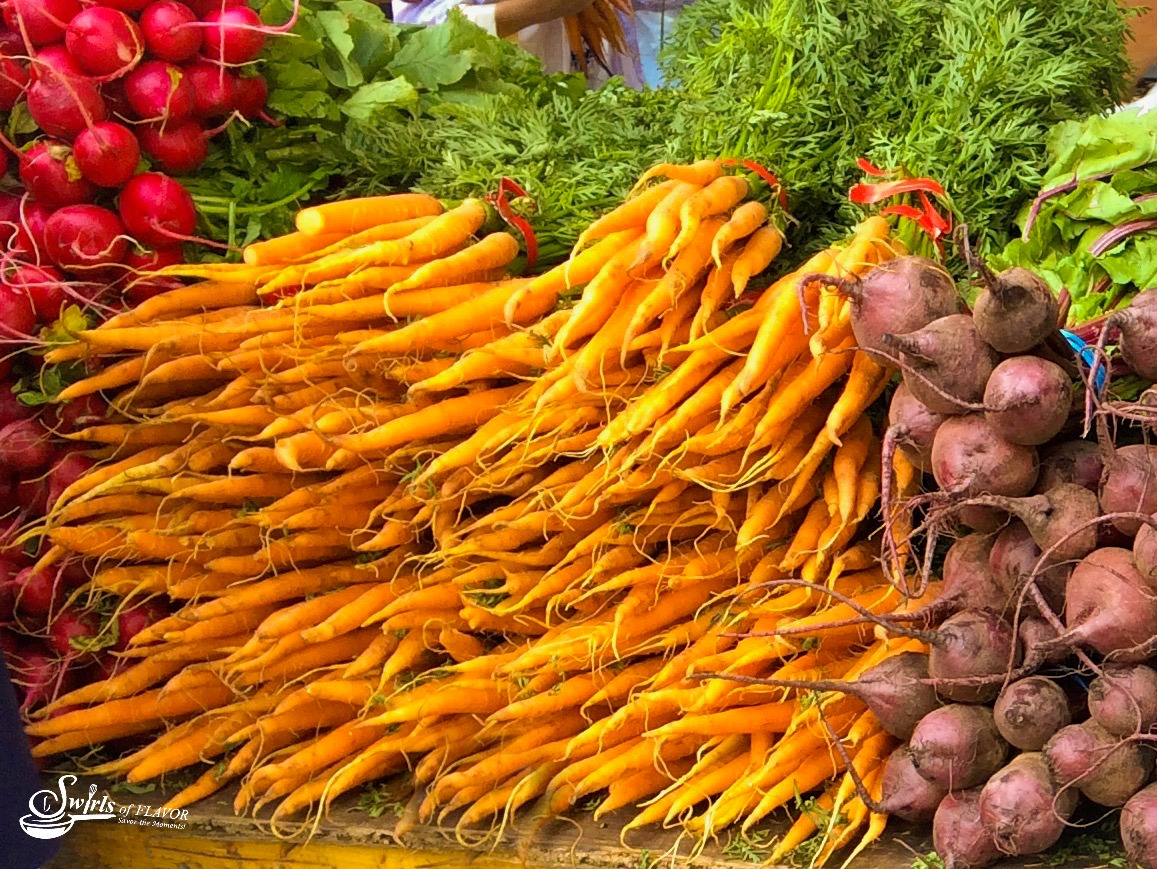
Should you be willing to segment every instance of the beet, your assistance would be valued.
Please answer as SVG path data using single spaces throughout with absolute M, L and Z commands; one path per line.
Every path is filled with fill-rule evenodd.
M 1147 290 L 1136 295 L 1126 309 L 1112 313 L 1106 320 L 1105 330 L 1119 329 L 1118 348 L 1124 360 L 1135 373 L 1147 380 L 1157 379 L 1157 290 Z
M 1147 524 L 1142 524 L 1133 540 L 1132 548 L 1135 566 L 1145 579 L 1157 585 L 1157 528 Z
M 898 355 L 907 366 L 905 380 L 913 396 L 932 412 L 943 414 L 961 414 L 983 399 L 987 382 L 999 360 L 996 352 L 981 339 L 974 328 L 972 318 L 966 314 L 953 314 L 935 320 L 918 330 L 906 333 L 885 333 L 880 339 L 884 346 Z
M 1057 786 L 1072 791 L 1078 788 L 1090 800 L 1100 805 L 1111 807 L 1121 806 L 1148 782 L 1153 770 L 1154 752 L 1149 746 L 1132 740 L 1124 740 L 1112 734 L 1093 720 L 1064 727 L 1046 743 L 1043 752 L 1049 774 Z
M 992 711 L 984 706 L 952 704 L 931 711 L 917 724 L 909 743 L 913 764 L 923 778 L 943 788 L 957 790 L 981 784 L 1003 765 L 1008 753 L 1008 745 L 997 731 Z
M 994 607 L 1009 599 L 1012 590 L 1001 583 L 990 568 L 996 538 L 992 534 L 973 533 L 959 538 L 949 548 L 945 556 L 942 571 L 943 585 L 941 596 L 930 606 L 935 610 L 956 611 L 969 608 Z
M 1088 688 L 1088 704 L 1091 717 L 1109 733 L 1121 737 L 1148 732 L 1157 721 L 1157 670 L 1142 664 L 1128 665 L 1109 665 L 1104 667 L 1103 674 L 1093 679 Z
M 960 299 L 951 276 L 939 265 L 922 257 L 907 256 L 893 259 L 876 266 L 849 288 L 852 301 L 852 327 L 858 345 L 868 352 L 887 350 L 881 338 L 887 333 L 903 333 L 915 331 L 940 318 L 960 311 Z
M 1045 492 L 1061 483 L 1075 483 L 1098 493 L 1100 487 L 1104 464 L 1100 448 L 1094 442 L 1082 440 L 1071 440 L 1043 448 L 1040 453 L 1040 472 L 1034 492 Z
M 960 702 L 984 702 L 994 699 L 1000 691 L 998 682 L 977 680 L 1005 673 L 1020 662 L 1020 650 L 1017 638 L 1009 624 L 989 610 L 972 609 L 959 612 L 947 619 L 936 632 L 929 654 L 928 667 L 931 680 L 941 695 Z
M 1042 551 L 1023 522 L 1012 519 L 997 536 L 991 550 L 989 567 L 998 584 L 1006 593 L 1011 612 L 1019 601 L 1021 592 L 1038 564 Z M 1063 593 L 1072 569 L 1070 565 L 1060 564 L 1043 570 L 1035 576 L 1035 582 L 1047 602 L 1058 612 L 1063 606 Z M 1028 598 L 1024 603 L 1030 612 L 1035 610 L 1035 604 Z M 1026 646 L 1025 659 L 1033 660 Z
M 1002 853 L 1012 855 L 1029 855 L 1043 852 L 1057 842 L 1065 828 L 1065 823 L 1076 808 L 1077 794 L 1070 789 L 1058 792 L 1050 777 L 1044 757 L 1040 752 L 1027 752 L 1016 757 L 992 777 L 982 789 L 979 800 L 980 817 Z
M 894 433 L 897 445 L 916 468 L 926 472 L 931 469 L 933 441 L 937 430 L 946 417 L 931 411 L 914 397 L 906 383 L 902 381 L 895 389 L 890 405 L 888 422 Z
M 905 745 L 898 748 L 890 756 L 884 767 L 880 808 L 887 813 L 911 822 L 926 822 L 933 819 L 938 805 L 948 792 L 946 788 L 925 779 L 917 771 L 909 748 Z
M 967 496 L 993 494 L 1014 497 L 1026 495 L 1035 483 L 1038 471 L 1038 461 L 1035 449 L 1009 443 L 995 433 L 981 413 L 948 418 L 940 427 L 933 444 L 932 471 L 938 485 L 945 492 Z
M 1120 823 L 1121 837 L 1125 851 L 1130 861 L 1142 869 L 1157 869 L 1157 785 L 1150 785 L 1140 791 L 1128 800 L 1121 812 Z
M 1097 496 L 1077 484 L 1062 484 L 1046 493 L 1020 498 L 1012 498 L 990 495 L 972 499 L 967 503 L 995 508 L 1019 517 L 1043 552 L 1048 550 L 1050 558 L 1060 561 L 1083 558 L 1095 549 L 1097 542 L 1097 531 L 1095 521 L 1101 514 Z
M 980 273 L 985 287 L 973 303 L 973 316 L 978 331 L 987 343 L 1001 353 L 1011 354 L 1027 352 L 1058 331 L 1059 303 L 1049 288 L 1038 276 L 1023 268 L 1012 268 L 994 276 L 986 267 L 980 267 Z
M 1041 617 L 1031 616 L 1020 620 L 1018 627 L 1018 637 L 1021 643 L 1024 657 L 1027 661 L 1041 664 L 1059 662 L 1068 656 L 1069 652 L 1062 644 L 1057 643 L 1058 633 L 1048 621 Z
M 1008 684 L 1000 693 L 994 707 L 994 717 L 997 729 L 1005 740 L 1015 747 L 1024 751 L 1039 751 L 1056 732 L 1071 722 L 1071 715 L 1067 698 L 1063 690 L 1054 681 L 1042 676 L 1032 676 Z
M 933 841 L 935 850 L 944 862 L 945 869 L 979 869 L 996 862 L 1002 856 L 993 837 L 980 818 L 979 808 L 980 788 L 949 794 L 942 800 L 936 811 L 933 821 Z
M 1064 428 L 1073 403 L 1073 385 L 1068 375 L 1059 365 L 1036 356 L 1021 356 L 1005 360 L 996 366 L 988 380 L 983 397 L 986 419 L 992 428 L 1008 442 L 1029 446 L 1043 445 L 1053 439 Z
M 1107 461 L 1100 491 L 1100 503 L 1103 513 L 1131 512 L 1157 513 L 1157 446 L 1137 444 L 1115 449 Z M 1142 523 L 1132 518 L 1113 519 L 1113 525 L 1123 533 L 1132 537 L 1137 533 Z
M 1136 569 L 1129 550 L 1113 547 L 1107 547 L 1095 551 L 1080 561 L 1074 569 L 1066 588 L 1065 622 L 1069 632 L 1057 641 L 1071 648 L 1085 644 L 1103 655 L 1112 655 L 1116 663 L 1138 661 L 1148 657 L 1144 648 L 1157 634 L 1157 592 Z

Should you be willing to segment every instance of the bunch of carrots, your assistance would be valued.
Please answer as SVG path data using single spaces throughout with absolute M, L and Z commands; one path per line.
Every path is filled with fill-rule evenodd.
M 821 792 L 775 849 L 778 856 L 812 838 L 819 862 L 858 837 L 861 849 L 885 827 L 858 797 L 846 761 L 877 796 L 884 761 L 895 744 L 857 699 L 757 684 L 760 678 L 847 678 L 919 644 L 875 634 L 854 608 L 885 614 L 911 606 L 883 576 L 871 534 L 881 486 L 880 444 L 865 413 L 892 375 L 853 346 L 847 301 L 814 275 L 857 275 L 899 252 L 885 219 L 868 217 L 850 238 L 761 289 L 751 288 L 785 243 L 763 185 L 715 161 L 654 167 L 623 204 L 588 227 L 569 261 L 537 277 L 505 277 L 520 248 L 480 200 L 449 207 L 417 194 L 333 203 L 302 211 L 296 234 L 251 246 L 242 265 L 180 266 L 168 272 L 200 281 L 151 299 L 50 351 L 50 362 L 87 359 L 92 375 L 66 389 L 64 401 L 101 391 L 115 415 L 75 436 L 101 463 L 61 495 L 41 527 L 50 547 L 43 561 L 84 557 L 94 589 L 177 601 L 177 613 L 135 637 L 123 672 L 60 697 L 27 727 L 41 757 L 141 735 L 140 748 L 93 769 L 137 783 L 192 766 L 202 775 L 168 802 L 179 808 L 236 782 L 238 812 L 272 805 L 275 824 L 307 812 L 317 821 L 339 795 L 409 768 L 415 794 L 396 832 L 456 813 L 460 837 L 493 835 L 517 817 L 532 829 L 598 793 L 596 816 L 627 806 L 638 812 L 623 832 L 650 824 L 682 825 L 702 842 L 735 823 L 745 830 L 806 792 Z M 917 476 L 899 453 L 891 474 L 899 493 L 910 492 Z
M 564 18 L 569 47 L 580 68 L 586 73 L 588 66 L 588 51 L 593 58 L 605 70 L 609 70 L 608 50 L 627 56 L 630 52 L 620 15 L 630 18 L 635 17 L 631 0 L 595 0 L 592 4 L 577 14 Z

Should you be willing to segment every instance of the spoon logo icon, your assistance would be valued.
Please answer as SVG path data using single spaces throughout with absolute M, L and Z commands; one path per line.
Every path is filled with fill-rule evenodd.
M 56 791 L 45 789 L 35 792 L 29 799 L 28 805 L 30 814 L 21 817 L 19 823 L 26 834 L 37 839 L 55 839 L 67 833 L 77 821 L 111 819 L 116 818 L 115 806 L 106 795 L 97 800 L 95 796 L 97 788 L 95 784 L 90 785 L 87 798 L 69 798 L 68 786 L 77 783 L 76 775 L 66 774 L 59 777 Z M 92 811 L 92 809 L 105 809 L 109 811 Z

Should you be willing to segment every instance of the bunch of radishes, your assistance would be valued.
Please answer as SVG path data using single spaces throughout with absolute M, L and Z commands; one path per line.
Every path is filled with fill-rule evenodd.
M 837 687 L 864 700 L 888 731 L 907 742 L 886 764 L 881 809 L 912 820 L 932 820 L 936 847 L 948 867 L 978 867 L 1008 855 L 1039 854 L 1058 841 L 1081 799 L 1103 807 L 1124 807 L 1120 828 L 1127 853 L 1139 866 L 1157 869 L 1157 785 L 1152 785 L 1157 725 L 1157 514 L 1157 447 L 1141 443 L 1119 446 L 1127 436 L 1124 426 L 1113 439 L 1103 424 L 1096 442 L 1079 438 L 1083 368 L 1059 332 L 1059 304 L 1040 279 L 1021 268 L 995 275 L 976 263 L 983 287 L 970 312 L 965 310 L 954 282 L 941 266 L 920 257 L 902 257 L 842 286 L 851 297 L 853 329 L 860 347 L 900 369 L 904 378 L 892 397 L 883 466 L 890 470 L 897 451 L 918 470 L 931 473 L 938 488 L 898 506 L 919 513 L 929 543 L 922 577 L 916 580 L 893 579 L 924 594 L 937 535 L 959 536 L 944 558 L 936 601 L 908 615 L 883 618 L 863 613 L 883 631 L 926 641 L 930 653 L 897 655 L 852 684 L 802 683 L 826 690 Z M 1151 291 L 1109 319 L 1121 335 L 1119 350 L 1135 370 L 1157 370 L 1157 291 Z M 884 551 L 904 552 L 895 540 Z
M 0 5 L 7 31 L 0 33 L 0 110 L 10 111 L 22 102 L 42 135 L 16 149 L 19 177 L 27 196 L 0 216 L 0 220 L 18 227 L 19 243 L 8 253 L 49 270 L 50 277 L 83 282 L 89 290 L 105 288 L 142 271 L 181 260 L 180 244 L 193 238 L 197 222 L 194 202 L 184 186 L 170 176 L 198 170 L 208 154 L 208 139 L 233 116 L 258 117 L 263 113 L 267 90 L 264 78 L 244 71 L 261 53 L 267 34 L 286 28 L 266 28 L 242 0 L 109 0 L 100 4 L 75 0 L 4 0 Z M 130 298 L 135 301 L 156 290 L 155 284 L 131 283 Z M 142 156 L 152 171 L 143 171 Z

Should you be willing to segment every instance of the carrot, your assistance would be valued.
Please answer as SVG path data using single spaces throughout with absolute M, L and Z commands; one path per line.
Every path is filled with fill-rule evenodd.
M 764 271 L 780 253 L 783 243 L 783 235 L 777 227 L 767 226 L 756 230 L 746 243 L 742 252 L 736 260 L 732 272 L 732 286 L 735 299 L 742 296 L 750 279 Z
M 658 177 L 664 177 L 684 183 L 692 184 L 698 187 L 705 187 L 723 175 L 724 168 L 722 162 L 717 160 L 702 160 L 692 164 L 686 165 L 666 163 L 658 164 L 646 170 L 634 187 L 637 189 L 642 187 L 649 181 Z
M 702 186 L 694 183 L 680 182 L 648 216 L 645 235 L 635 258 L 628 268 L 629 274 L 642 276 L 651 268 L 660 264 L 667 256 L 679 230 L 679 216 L 683 203 Z
M 324 233 L 337 233 L 352 234 L 378 225 L 443 213 L 443 207 L 437 199 L 425 194 L 408 193 L 383 196 L 349 199 L 311 207 L 297 213 L 295 220 L 298 231 L 315 236 Z
M 347 249 L 361 247 L 372 243 L 402 238 L 431 222 L 437 215 L 424 215 L 419 217 L 379 224 L 351 234 L 340 233 L 335 234 L 334 241 L 328 246 L 316 250 L 312 250 L 304 256 L 298 257 L 298 260 L 318 258 Z
M 695 235 L 702 220 L 708 217 L 724 214 L 739 204 L 748 194 L 750 186 L 744 177 L 736 175 L 730 176 L 725 175 L 718 178 L 695 193 L 682 204 L 680 212 L 680 232 L 671 246 L 669 257 L 676 257 Z M 709 248 L 713 249 L 714 234 Z M 721 228 L 726 221 L 720 221 Z
M 242 250 L 244 264 L 255 266 L 276 265 L 288 263 L 296 259 L 306 257 L 339 242 L 347 236 L 342 232 L 332 232 L 309 235 L 301 232 L 296 232 L 265 241 L 249 244 Z
M 737 207 L 714 240 L 712 246 L 712 258 L 717 267 L 722 267 L 724 256 L 734 244 L 748 237 L 767 221 L 769 211 L 760 201 L 749 201 Z
M 550 354 L 553 358 L 561 356 L 567 348 L 580 339 L 595 333 L 611 315 L 629 283 L 629 272 L 631 264 L 638 255 L 642 244 L 642 237 L 635 235 L 633 239 L 614 253 L 587 283 L 569 318 L 555 335 Z
M 391 287 L 386 294 L 387 299 L 386 308 L 390 310 L 389 299 L 394 293 L 434 286 L 441 286 L 459 282 L 462 276 L 507 267 L 519 255 L 520 245 L 514 236 L 506 232 L 494 232 L 474 244 L 458 252 L 433 261 L 420 267 L 409 277 Z
M 621 205 L 596 220 L 580 234 L 575 245 L 575 252 L 583 249 L 589 241 L 605 238 L 613 234 L 636 228 L 642 228 L 651 212 L 668 194 L 677 185 L 678 181 L 670 180 L 653 186 L 639 194 L 629 198 Z

